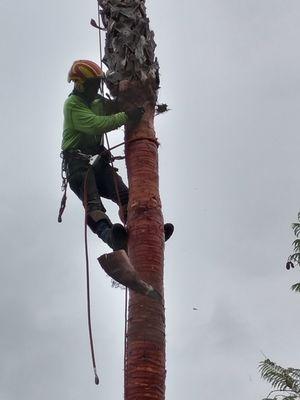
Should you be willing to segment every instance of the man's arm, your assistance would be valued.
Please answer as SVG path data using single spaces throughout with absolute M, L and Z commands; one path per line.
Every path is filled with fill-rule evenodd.
M 128 120 L 126 113 L 122 112 L 106 116 L 99 116 L 93 113 L 89 108 L 84 105 L 78 104 L 73 105 L 71 112 L 71 116 L 74 129 L 78 131 L 86 134 L 95 135 L 101 135 L 106 132 L 114 130 L 125 124 Z
M 95 108 L 94 112 L 98 115 L 104 114 L 105 115 L 110 115 L 118 113 L 122 111 L 119 106 L 118 100 L 116 99 L 112 100 L 105 97 L 99 94 L 98 94 L 95 101 L 92 106 L 92 111 L 94 106 Z M 101 109 L 101 112 L 97 112 L 98 108 Z M 96 103 L 98 105 L 95 107 Z

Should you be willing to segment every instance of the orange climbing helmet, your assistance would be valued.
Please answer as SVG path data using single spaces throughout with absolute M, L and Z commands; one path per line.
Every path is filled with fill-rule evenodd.
M 75 86 L 78 86 L 78 90 L 83 84 L 87 79 L 94 78 L 100 78 L 105 77 L 105 75 L 101 68 L 95 63 L 93 61 L 87 60 L 75 60 L 68 74 L 68 82 L 74 81 L 75 82 Z

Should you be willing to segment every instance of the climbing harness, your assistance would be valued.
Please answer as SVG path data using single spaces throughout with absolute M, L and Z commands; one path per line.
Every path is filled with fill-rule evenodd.
M 88 161 L 91 161 L 93 157 L 87 154 L 83 153 L 79 150 L 72 150 L 66 151 L 61 152 L 60 157 L 62 158 L 61 167 L 61 176 L 62 180 L 61 189 L 63 193 L 60 205 L 58 217 L 58 222 L 61 223 L 62 221 L 62 216 L 66 207 L 67 195 L 68 180 L 67 163 L 67 158 L 75 158 Z M 111 150 L 118 147 L 124 143 L 122 143 L 116 146 L 115 146 L 109 150 L 104 148 L 100 150 L 97 156 L 100 157 L 104 157 L 109 163 L 113 163 L 116 160 L 122 160 L 126 157 L 122 156 L 113 156 L 110 151 Z
M 107 134 L 105 132 L 105 138 L 107 145 L 108 149 L 103 149 L 98 153 L 98 157 L 105 156 L 115 171 L 117 170 L 114 166 L 114 161 L 126 159 L 124 156 L 113 156 L 111 151 L 123 145 L 127 145 L 134 142 L 141 140 L 145 140 L 149 141 L 153 143 L 158 147 L 160 144 L 156 138 L 142 137 L 135 138 L 124 141 L 114 146 L 110 147 Z M 66 207 L 68 178 L 67 175 L 67 163 L 65 157 L 64 151 L 61 154 L 62 161 L 61 172 L 62 181 L 61 190 L 63 191 L 63 195 L 60 206 L 58 218 L 58 222 L 61 223 L 62 221 L 62 215 Z M 91 160 L 92 156 L 83 153 L 79 150 L 74 150 L 67 153 L 72 157 L 82 159 Z M 120 198 L 119 193 L 117 189 L 117 182 L 114 174 L 114 179 L 116 192 L 118 197 L 119 205 L 120 203 Z

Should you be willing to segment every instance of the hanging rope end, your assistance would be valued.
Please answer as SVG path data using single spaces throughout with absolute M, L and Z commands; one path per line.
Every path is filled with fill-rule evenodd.
M 99 379 L 96 369 L 94 369 L 95 379 L 95 385 L 99 385 L 100 380 Z
M 64 212 L 66 205 L 67 198 L 66 191 L 67 187 L 65 185 L 64 193 L 62 198 L 59 212 L 58 217 L 58 222 L 61 223 L 62 221 L 62 216 Z

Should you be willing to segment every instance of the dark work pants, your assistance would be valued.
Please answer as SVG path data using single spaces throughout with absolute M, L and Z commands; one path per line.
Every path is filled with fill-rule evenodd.
M 102 157 L 98 157 L 94 163 L 90 164 L 88 160 L 72 157 L 66 157 L 68 180 L 70 187 L 75 194 L 79 197 L 82 202 L 86 201 L 87 211 L 88 214 L 94 211 L 106 211 L 101 201 L 101 197 L 106 198 L 111 200 L 120 206 L 128 205 L 128 188 L 112 166 Z M 86 180 L 86 199 L 84 199 L 84 194 L 85 178 Z

